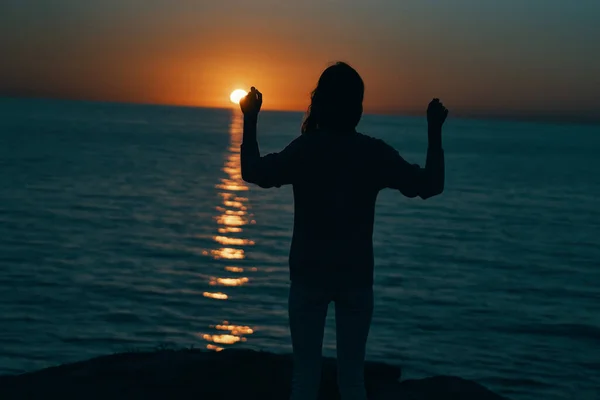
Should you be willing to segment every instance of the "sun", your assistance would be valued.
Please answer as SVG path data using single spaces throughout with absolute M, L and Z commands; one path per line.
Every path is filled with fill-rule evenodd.
M 247 95 L 247 92 L 241 89 L 235 89 L 230 95 L 230 101 L 235 104 L 239 104 L 240 100 Z

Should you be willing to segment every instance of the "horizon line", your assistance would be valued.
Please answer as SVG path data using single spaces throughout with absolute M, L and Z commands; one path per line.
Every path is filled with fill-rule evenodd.
M 496 120 L 522 122 L 559 123 L 593 125 L 600 124 L 600 115 L 584 115 L 548 113 L 548 114 L 519 111 L 502 111 L 498 110 L 490 111 L 463 111 L 453 112 L 453 116 L 463 119 L 478 120 Z M 99 103 L 164 107 L 209 109 L 220 110 L 233 110 L 237 108 L 232 102 L 231 107 L 200 105 L 183 103 L 179 104 L 175 103 L 116 100 L 47 96 L 39 95 L 4 95 L 0 93 L 0 99 L 12 99 L 53 101 Z M 379 116 L 420 117 L 426 116 L 426 111 L 409 110 L 367 110 L 362 115 Z M 299 113 L 305 113 L 307 110 L 297 109 L 289 109 L 267 108 L 261 110 L 266 112 Z

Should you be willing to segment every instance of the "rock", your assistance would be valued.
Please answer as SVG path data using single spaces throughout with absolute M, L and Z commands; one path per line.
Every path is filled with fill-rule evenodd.
M 276 399 L 285 400 L 289 398 L 292 365 L 290 356 L 250 350 L 231 349 L 220 352 L 212 352 L 197 350 L 163 350 L 159 351 L 116 354 L 19 375 L 0 377 L 0 399 L 108 399 L 113 400 L 128 399 L 205 399 L 209 400 L 248 399 Z M 430 400 L 436 399 L 451 400 L 498 400 L 503 399 L 474 382 L 452 377 L 438 377 L 400 382 L 401 368 L 381 363 L 367 362 L 365 373 L 369 397 L 373 399 Z M 324 358 L 320 399 L 338 400 L 335 359 Z
M 419 400 L 423 399 L 448 400 L 498 400 L 504 398 L 492 392 L 478 383 L 457 377 L 447 376 L 437 376 L 435 377 L 413 380 L 407 380 L 400 383 L 399 386 L 398 398 L 405 400 Z

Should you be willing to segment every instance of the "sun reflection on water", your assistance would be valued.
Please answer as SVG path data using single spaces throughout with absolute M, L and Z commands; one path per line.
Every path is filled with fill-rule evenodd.
M 227 271 L 236 273 L 240 273 L 244 272 L 244 269 L 240 267 L 232 266 L 226 266 L 225 269 Z
M 224 293 L 219 292 L 215 293 L 208 292 L 204 292 L 203 295 L 204 297 L 211 298 L 219 300 L 224 300 L 228 299 L 228 296 Z
M 225 348 L 217 346 L 212 344 L 208 344 L 206 347 L 207 349 L 217 351 L 221 351 Z
M 210 253 L 214 259 L 218 260 L 221 259 L 240 260 L 245 258 L 245 254 L 243 249 L 229 248 L 219 248 L 221 249 L 212 250 Z
M 235 335 L 246 334 L 251 334 L 253 333 L 253 329 L 247 326 L 226 325 L 227 321 L 224 321 L 224 324 L 214 326 L 215 329 L 220 330 L 227 330 L 231 332 L 231 334 Z
M 243 342 L 247 340 L 245 337 L 243 337 L 235 335 L 226 334 L 216 335 L 212 335 L 204 334 L 203 337 L 205 340 L 213 342 L 219 344 L 234 344 L 241 341 Z
M 245 245 L 254 245 L 254 242 L 248 239 L 234 238 L 223 236 L 214 236 L 213 238 L 216 242 L 221 244 L 224 245 L 236 245 L 240 246 Z
M 249 278 L 245 277 L 241 278 L 219 278 L 213 277 L 210 281 L 210 285 L 235 286 L 240 286 L 248 282 Z
M 202 254 L 215 260 L 229 260 L 234 263 L 243 262 L 246 258 L 247 247 L 255 245 L 254 241 L 243 237 L 244 231 L 244 226 L 255 223 L 249 210 L 248 198 L 240 196 L 241 193 L 250 190 L 241 177 L 240 154 L 240 147 L 242 139 L 243 120 L 241 114 L 235 114 L 230 125 L 230 136 L 231 142 L 222 171 L 227 175 L 215 185 L 223 202 L 215 208 L 218 213 L 214 218 L 218 226 L 217 230 L 218 234 L 213 236 L 213 241 L 217 246 L 213 249 L 205 250 Z M 208 326 L 214 333 L 199 333 L 198 336 L 207 342 L 206 349 L 220 351 L 226 346 L 234 345 L 238 343 L 246 342 L 246 336 L 254 333 L 255 329 L 245 325 L 235 325 L 226 320 L 219 324 Z M 257 272 L 257 267 L 244 267 L 235 264 L 224 267 L 225 271 L 239 275 L 229 276 L 212 276 L 208 282 L 210 286 L 218 286 L 231 292 L 204 292 L 205 297 L 216 300 L 228 300 L 231 296 L 235 296 L 234 288 L 246 285 L 250 282 L 250 278 L 238 274 L 245 272 Z
M 225 227 L 221 228 L 218 228 L 218 232 L 221 233 L 237 233 L 242 231 L 242 229 L 237 227 Z
M 247 224 L 247 222 L 245 219 L 238 215 L 237 215 L 224 214 L 217 217 L 217 223 L 221 225 L 224 225 L 228 227 L 239 227 L 243 226 Z

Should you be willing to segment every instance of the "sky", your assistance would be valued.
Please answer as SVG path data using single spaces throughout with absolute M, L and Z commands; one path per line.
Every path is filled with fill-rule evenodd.
M 0 5 L 0 95 L 65 98 L 216 107 L 230 107 L 229 94 L 233 89 L 255 86 L 264 93 L 264 109 L 305 110 L 321 71 L 337 59 L 351 63 L 362 76 L 366 84 L 365 110 L 374 113 L 410 113 L 423 111 L 431 98 L 439 96 L 450 109 L 463 114 L 561 115 L 600 118 L 600 0 L 297 0 L 1 0 Z

